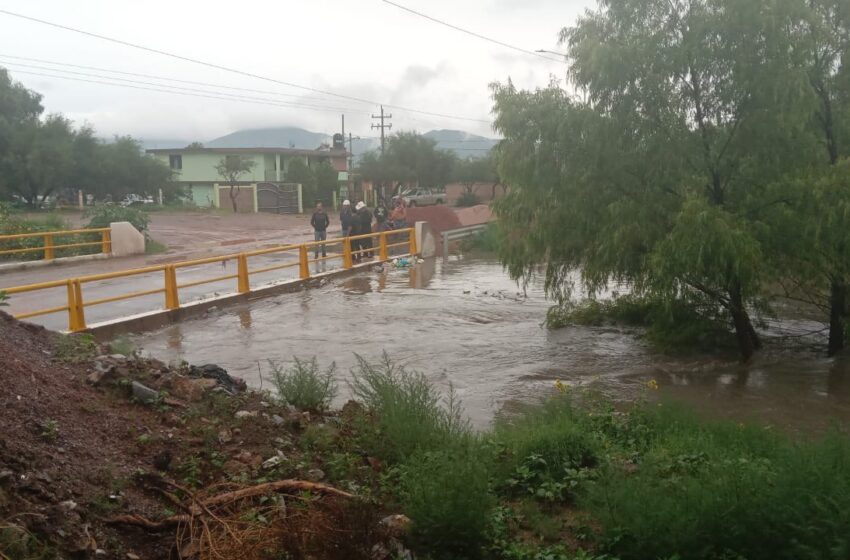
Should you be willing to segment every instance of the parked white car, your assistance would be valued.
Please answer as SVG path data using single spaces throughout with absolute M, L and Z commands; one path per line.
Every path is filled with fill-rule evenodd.
M 119 204 L 124 207 L 135 206 L 139 205 L 152 204 L 154 203 L 154 199 L 151 197 L 144 197 L 139 195 L 131 194 L 125 197 Z
M 416 188 L 404 192 L 402 195 L 405 204 L 409 207 L 443 204 L 445 200 L 445 193 L 423 188 Z

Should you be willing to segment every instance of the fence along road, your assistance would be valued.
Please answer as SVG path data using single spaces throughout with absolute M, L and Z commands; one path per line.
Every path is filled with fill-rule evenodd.
M 52 329 L 80 332 L 95 324 L 147 312 L 178 309 L 198 300 L 237 293 L 244 294 L 263 286 L 309 279 L 313 273 L 353 268 L 359 255 L 367 262 L 381 262 L 389 259 L 390 254 L 415 255 L 417 251 L 414 228 L 403 229 L 293 245 L 285 245 L 239 253 L 33 284 L 0 288 L 9 295 L 10 311 L 16 318 L 33 321 Z M 373 239 L 373 249 L 352 250 L 351 240 Z M 326 257 L 314 257 L 313 252 L 324 247 L 328 253 Z

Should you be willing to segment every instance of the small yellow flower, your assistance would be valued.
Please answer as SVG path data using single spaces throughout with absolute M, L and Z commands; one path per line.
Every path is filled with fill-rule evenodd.
M 562 393 L 563 394 L 567 392 L 568 390 L 568 386 L 562 383 L 563 382 L 559 379 L 555 381 L 554 385 L 558 392 Z
M 648 383 L 647 381 L 647 386 L 649 389 L 656 390 L 660 387 L 655 379 L 651 379 Z

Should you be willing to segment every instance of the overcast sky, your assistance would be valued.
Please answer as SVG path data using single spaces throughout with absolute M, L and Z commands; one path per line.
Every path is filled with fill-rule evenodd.
M 362 99 L 426 111 L 489 121 L 491 104 L 488 83 L 512 79 L 520 87 L 544 86 L 552 75 L 563 77 L 565 65 L 514 51 L 430 22 L 379 0 L 301 0 L 218 2 L 202 1 L 0 0 L 2 9 L 279 80 Z M 378 105 L 327 96 L 206 67 L 9 16 L 0 13 L 0 65 L 8 68 L 15 79 L 43 94 L 46 109 L 94 126 L 100 135 L 127 134 L 142 138 L 206 140 L 240 129 L 291 125 L 329 134 L 340 130 L 340 114 L 346 114 L 346 132 L 372 137 L 369 115 L 378 111 Z M 573 23 L 580 12 L 594 4 L 593 0 L 397 0 L 398 4 L 528 50 L 547 49 L 558 51 L 557 38 L 560 28 Z M 392 108 L 394 130 L 460 129 L 488 136 L 496 136 L 487 123 L 421 115 Z M 123 82 L 137 87 L 162 88 L 162 84 L 205 91 L 179 95 L 28 74 L 22 72 L 68 76 L 84 80 L 109 81 L 106 75 L 144 83 Z M 21 57 L 269 92 L 260 93 L 173 82 L 10 58 Z M 321 108 L 268 105 L 197 97 L 226 94 L 265 99 L 272 103 L 297 103 Z

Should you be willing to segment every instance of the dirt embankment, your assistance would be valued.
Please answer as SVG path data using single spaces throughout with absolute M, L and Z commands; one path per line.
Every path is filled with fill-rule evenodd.
M 171 367 L 155 360 L 113 355 L 94 357 L 106 351 L 89 341 L 69 339 L 19 322 L 0 312 L 0 560 L 60 558 L 149 559 L 172 558 L 239 558 L 243 560 L 270 558 L 375 558 L 375 551 L 392 550 L 393 541 L 377 522 L 386 511 L 350 491 L 378 484 L 378 470 L 368 458 L 349 453 L 345 470 L 326 463 L 324 454 L 314 452 L 317 437 L 323 446 L 340 447 L 350 420 L 338 415 L 313 415 L 289 409 L 260 393 L 245 392 L 218 368 Z M 363 414 L 354 404 L 344 414 Z

